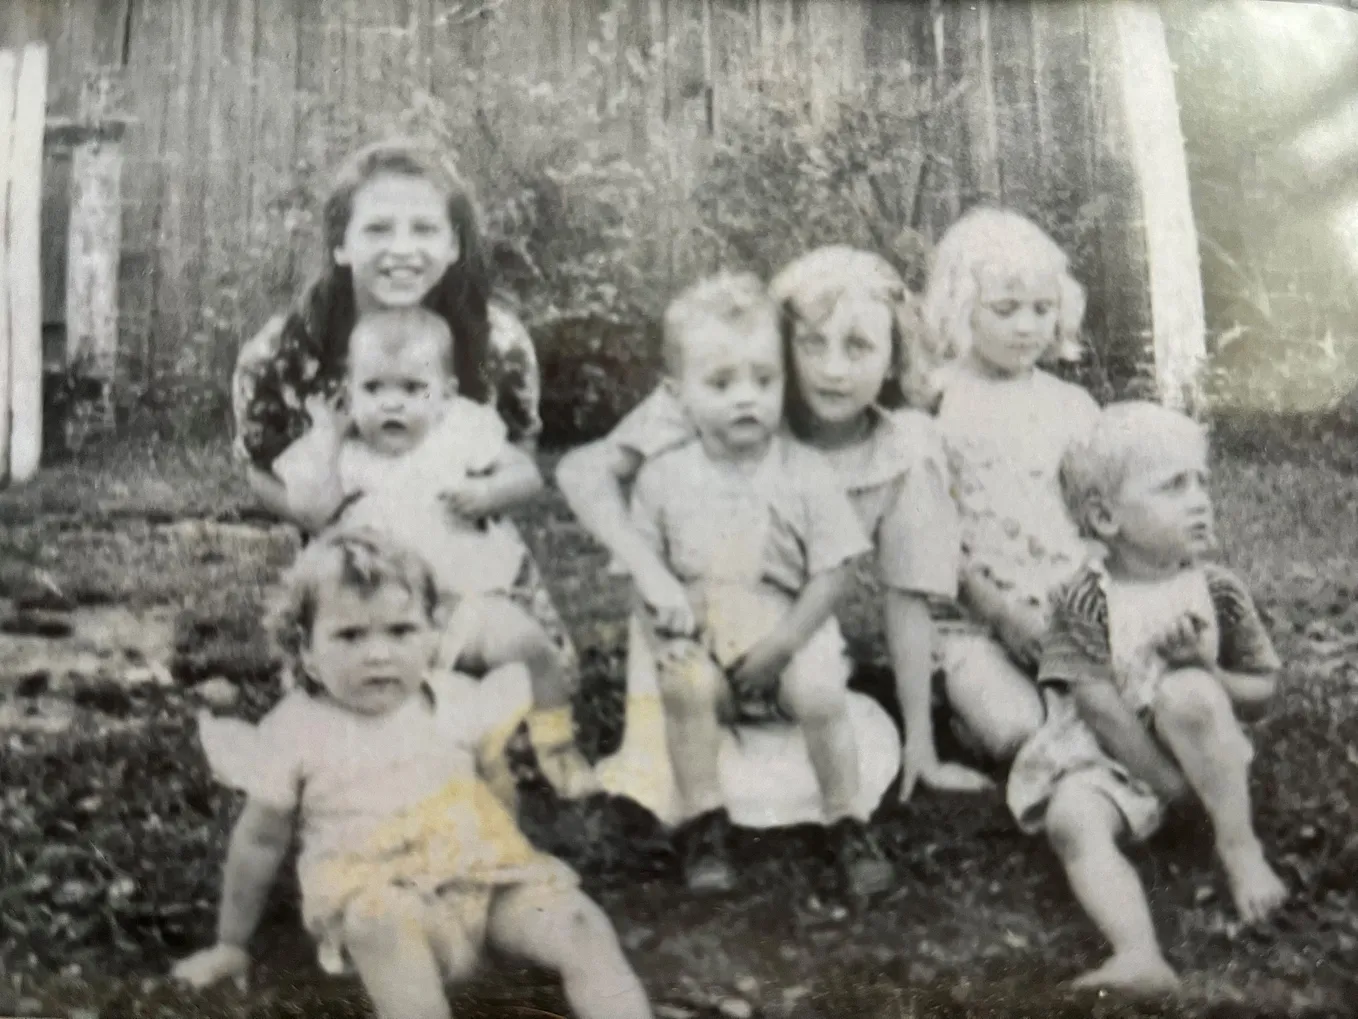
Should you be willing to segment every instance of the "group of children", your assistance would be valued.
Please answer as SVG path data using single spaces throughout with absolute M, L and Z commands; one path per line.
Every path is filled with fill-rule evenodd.
M 1237 907 L 1247 921 L 1267 915 L 1285 896 L 1253 829 L 1246 776 L 1252 749 L 1236 718 L 1270 698 L 1279 664 L 1247 590 L 1231 572 L 1206 561 L 1214 543 L 1205 435 L 1188 417 L 1139 401 L 1104 408 L 1039 365 L 1074 352 L 1084 299 L 1059 248 L 1026 218 L 987 208 L 965 215 L 940 242 L 926 295 L 918 303 L 883 259 L 841 247 L 809 252 L 767 285 L 752 275 L 724 273 L 685 290 L 664 316 L 664 383 L 608 437 L 563 460 L 558 479 L 572 509 L 633 577 L 642 644 L 629 650 L 655 662 L 668 752 L 686 820 L 674 834 L 686 883 L 694 892 L 725 892 L 738 882 L 726 851 L 731 825 L 717 773 L 722 726 L 782 721 L 799 727 L 822 799 L 827 845 L 851 891 L 870 894 L 898 880 L 872 841 L 847 698 L 851 667 L 835 614 L 861 562 L 873 562 L 905 725 L 903 789 L 981 790 L 987 776 L 937 757 L 931 702 L 945 697 L 964 741 L 1010 769 L 1006 798 L 1023 830 L 1045 832 L 1081 905 L 1113 946 L 1113 957 L 1079 983 L 1155 990 L 1173 987 L 1136 874 L 1119 845 L 1153 832 L 1166 806 L 1192 792 L 1206 808 Z M 643 1017 L 652 1013 L 605 914 L 580 891 L 570 868 L 530 846 L 513 820 L 515 781 L 537 768 L 567 797 L 597 789 L 597 777 L 574 745 L 569 705 L 574 668 L 524 596 L 525 546 L 496 514 L 534 494 L 543 482 L 532 459 L 508 443 L 497 413 L 458 394 L 456 342 L 444 319 L 422 307 L 418 266 L 371 283 L 388 301 L 360 312 L 350 338 L 342 407 L 320 400 L 309 408 L 313 429 L 273 465 L 293 517 L 331 522 L 299 555 L 270 618 L 292 687 L 258 727 L 203 717 L 203 742 L 217 776 L 248 794 L 228 850 L 216 945 L 178 964 L 177 976 L 198 986 L 246 973 L 246 944 L 298 823 L 303 915 L 329 969 L 353 965 L 382 1017 L 448 1016 L 442 981 L 467 975 L 486 942 L 559 971 L 577 1015 Z

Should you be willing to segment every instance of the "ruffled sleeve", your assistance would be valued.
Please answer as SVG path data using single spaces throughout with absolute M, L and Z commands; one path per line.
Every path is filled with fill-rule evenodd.
M 242 791 L 252 799 L 279 810 L 290 811 L 296 807 L 300 799 L 303 777 L 302 754 L 315 736 L 308 723 L 310 703 L 308 695 L 295 691 L 290 693 L 256 726 L 237 719 L 218 718 L 205 713 L 199 717 L 199 737 L 214 778 L 226 786 Z
M 894 493 L 877 526 L 876 539 L 879 570 L 883 583 L 890 588 L 947 600 L 956 598 L 960 565 L 960 528 L 957 510 L 949 489 L 947 461 L 942 442 L 930 419 L 914 411 L 892 415 L 889 446 L 881 455 L 895 464 L 899 479 L 894 485 Z

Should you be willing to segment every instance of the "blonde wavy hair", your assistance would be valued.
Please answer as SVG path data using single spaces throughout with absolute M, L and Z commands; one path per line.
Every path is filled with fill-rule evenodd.
M 387 585 L 394 585 L 417 597 L 427 619 L 435 625 L 439 618 L 440 598 L 432 571 L 422 557 L 371 528 L 340 528 L 325 532 L 307 546 L 284 576 L 279 591 L 270 604 L 265 623 L 286 687 L 299 684 L 308 694 L 321 692 L 318 680 L 307 675 L 302 663 L 303 653 L 310 645 L 316 617 L 322 599 L 330 592 L 341 589 L 350 590 L 368 598 Z
M 796 377 L 791 342 L 804 329 L 822 327 L 832 319 L 846 298 L 864 299 L 885 305 L 891 313 L 892 367 L 877 401 L 885 407 L 932 407 L 935 395 L 930 388 L 920 345 L 924 334 L 918 300 L 892 265 L 878 254 L 842 245 L 819 247 L 793 260 L 774 277 L 769 290 L 780 308 L 785 358 L 788 369 L 787 413 L 795 430 L 806 412 Z
M 930 358 L 937 365 L 952 361 L 970 351 L 973 340 L 971 320 L 979 292 L 977 269 L 985 265 L 1020 265 L 1028 272 L 1052 272 L 1059 280 L 1059 310 L 1054 344 L 1042 355 L 1041 364 L 1080 360 L 1083 350 L 1078 338 L 1086 304 L 1085 290 L 1071 275 L 1068 256 L 1047 233 L 1026 217 L 1010 210 L 986 206 L 968 211 L 946 231 L 936 247 L 922 306 Z

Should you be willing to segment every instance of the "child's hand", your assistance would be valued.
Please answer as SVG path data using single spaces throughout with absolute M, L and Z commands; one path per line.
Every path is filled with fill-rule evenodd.
M 200 951 L 176 964 L 171 971 L 171 978 L 196 989 L 204 989 L 230 977 L 241 992 L 246 990 L 248 981 L 249 957 L 245 950 L 237 946 L 219 943 L 211 947 Z
M 492 501 L 492 488 L 487 476 L 469 476 L 444 489 L 440 494 L 441 499 L 452 511 L 465 520 L 478 521 L 492 514 L 496 510 Z
M 1180 668 L 1198 665 L 1205 666 L 1211 664 L 1208 656 L 1203 649 L 1203 636 L 1209 624 L 1196 614 L 1191 612 L 1185 614 L 1160 643 L 1158 649 L 1168 666 Z
M 693 637 L 698 629 L 698 616 L 684 586 L 668 570 L 658 569 L 654 571 L 642 571 L 634 574 L 633 579 L 640 597 L 652 617 L 652 624 L 657 634 L 664 638 Z
M 754 646 L 734 664 L 731 670 L 731 679 L 738 692 L 749 694 L 762 694 L 773 687 L 790 663 L 793 653 L 776 640 L 765 639 Z
M 907 803 L 918 784 L 933 791 L 948 793 L 973 793 L 992 789 L 994 784 L 986 775 L 960 764 L 940 761 L 933 752 L 915 752 L 908 743 L 904 748 L 902 780 L 898 802 Z

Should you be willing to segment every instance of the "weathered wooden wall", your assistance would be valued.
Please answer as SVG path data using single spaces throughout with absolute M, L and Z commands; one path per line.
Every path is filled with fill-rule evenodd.
M 128 113 L 137 119 L 126 140 L 121 288 L 123 368 L 150 384 L 197 328 L 215 250 L 234 251 L 263 223 L 268 201 L 293 181 L 299 159 L 322 163 L 332 158 L 308 108 L 363 107 L 377 78 L 397 64 L 438 94 L 448 94 L 460 76 L 496 59 L 502 71 L 556 76 L 586 57 L 606 12 L 615 15 L 619 41 L 642 56 L 663 43 L 668 57 L 635 109 L 635 145 L 646 146 L 656 125 L 702 139 L 760 78 L 804 87 L 813 118 L 841 93 L 861 88 L 874 71 L 909 65 L 943 108 L 924 128 L 936 157 L 922 170 L 914 224 L 933 236 L 963 209 L 981 198 L 1093 217 L 1094 252 L 1078 268 L 1092 291 L 1088 326 L 1096 333 L 1131 337 L 1147 327 L 1143 244 L 1114 102 L 1107 101 L 1105 25 L 1097 6 L 1059 2 L 968 3 L 874 0 L 12 0 L 0 8 L 0 47 L 42 38 L 51 45 L 52 115 L 70 114 L 90 66 L 120 67 Z M 63 239 L 68 164 L 49 158 L 44 238 Z M 60 243 L 48 244 L 47 319 L 62 319 Z M 220 378 L 235 355 L 225 339 L 209 370 Z M 501 47 L 485 45 L 489 32 L 500 32 Z

